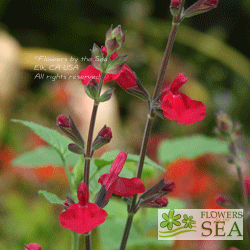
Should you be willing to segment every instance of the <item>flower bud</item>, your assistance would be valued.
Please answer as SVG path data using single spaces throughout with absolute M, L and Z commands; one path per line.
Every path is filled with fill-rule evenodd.
M 95 100 L 97 98 L 98 94 L 98 83 L 93 77 L 88 83 L 87 85 L 84 85 L 85 92 L 91 99 Z
M 166 207 L 168 205 L 168 201 L 167 197 L 163 196 L 162 196 L 160 197 L 159 197 L 152 199 L 147 200 L 143 202 L 141 202 L 140 206 L 145 207 L 153 208 L 157 208 Z
M 216 197 L 215 200 L 217 205 L 227 208 L 234 209 L 240 209 L 243 207 L 235 201 L 230 197 L 227 195 L 223 193 L 222 193 Z
M 189 18 L 190 17 L 204 13 L 213 9 L 217 7 L 218 1 L 219 0 L 199 0 L 191 6 L 185 11 L 184 16 Z
M 172 0 L 170 6 L 170 10 L 173 17 L 174 15 L 174 17 L 178 15 L 181 2 L 179 1 L 181 0 Z
M 207 1 L 203 4 L 211 7 L 216 7 L 218 3 L 218 0 L 205 0 Z
M 158 182 L 158 183 L 148 190 L 141 195 L 136 205 L 135 211 L 137 211 L 138 210 L 140 206 L 156 208 L 163 207 L 167 206 L 168 202 L 167 198 L 163 195 L 169 194 L 167 193 L 172 192 L 175 187 L 175 183 L 172 181 L 165 181 L 163 178 L 162 180 Z
M 106 36 L 106 40 L 112 39 L 112 35 L 113 25 L 111 25 L 110 29 L 107 31 Z
M 220 112 L 216 117 L 217 126 L 214 131 L 219 138 L 226 141 L 230 142 L 234 142 L 241 134 L 241 124 L 238 122 L 233 123 L 233 122 L 230 117 L 230 116 L 222 112 Z
M 120 48 L 120 45 L 117 41 L 116 37 L 113 38 L 108 40 L 107 41 L 105 44 L 108 51 L 113 52 L 114 52 Z
M 64 115 L 59 115 L 57 118 L 57 124 L 62 131 L 72 140 L 78 145 L 84 148 L 84 141 L 75 124 L 73 120 L 70 116 L 68 117 L 67 117 Z
M 68 128 L 69 128 L 69 121 L 68 117 L 67 117 L 64 115 L 59 115 L 57 118 L 57 125 L 61 127 Z
M 155 201 L 160 207 L 166 207 L 168 205 L 168 201 L 167 197 L 163 196 L 159 198 Z
M 106 144 L 109 143 L 112 138 L 112 132 L 110 127 L 108 127 L 105 125 L 98 134 L 92 145 L 92 149 L 95 150 L 99 149 L 100 148 Z
M 23 246 L 24 250 L 42 250 L 41 246 L 39 244 L 35 243 L 31 243 L 25 246 L 25 243 Z
M 225 114 L 227 113 L 219 112 L 221 113 L 217 114 L 216 119 L 216 123 L 217 121 L 218 129 L 221 131 L 219 132 L 226 133 L 231 133 L 231 132 L 233 128 L 233 123 L 229 115 Z
M 119 49 L 125 41 L 125 34 L 122 32 L 120 24 L 119 26 L 112 30 L 112 25 L 111 27 L 106 34 L 106 38 L 105 45 L 107 49 L 107 55 L 110 56 L 111 54 Z
M 170 180 L 171 181 L 168 181 L 164 182 L 164 186 L 162 190 L 163 190 L 163 191 L 168 193 L 173 191 L 175 187 L 175 183 L 174 182 Z

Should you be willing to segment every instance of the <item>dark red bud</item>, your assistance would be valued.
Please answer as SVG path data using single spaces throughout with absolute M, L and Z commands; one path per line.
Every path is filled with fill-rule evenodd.
M 164 191 L 172 192 L 175 187 L 175 183 L 174 182 L 170 180 L 171 181 L 168 181 L 164 182 L 163 192 Z
M 68 117 L 67 117 L 64 115 L 59 115 L 57 118 L 57 125 L 63 127 L 68 128 L 69 126 L 69 121 Z
M 163 196 L 159 198 L 155 201 L 160 207 L 166 207 L 168 205 L 168 201 L 167 197 Z
M 203 4 L 206 5 L 213 7 L 217 6 L 218 2 L 218 0 L 208 0 Z
M 215 200 L 218 205 L 222 205 L 226 202 L 227 202 L 226 196 L 225 198 L 223 195 L 218 195 L 215 199 Z
M 105 44 L 108 51 L 110 51 L 110 53 L 114 53 L 113 52 L 120 48 L 120 46 L 118 42 L 117 41 L 116 37 L 115 37 L 112 39 L 107 40 Z
M 112 137 L 112 132 L 110 127 L 104 127 L 102 131 L 100 132 L 100 136 L 105 137 L 103 138 L 111 139 Z
M 181 3 L 180 0 L 172 0 L 170 6 L 176 8 L 178 8 L 179 7 Z

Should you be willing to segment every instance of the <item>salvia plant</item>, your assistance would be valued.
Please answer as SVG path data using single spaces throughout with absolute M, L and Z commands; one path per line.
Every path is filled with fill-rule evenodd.
M 206 108 L 201 100 L 194 100 L 180 91 L 183 84 L 188 84 L 188 77 L 182 73 L 178 74 L 171 84 L 162 90 L 163 81 L 179 25 L 184 19 L 210 11 L 217 7 L 218 0 L 199 0 L 185 10 L 184 6 L 185 0 L 172 0 L 170 4 L 170 10 L 173 17 L 171 29 L 160 69 L 153 93 L 149 93 L 138 78 L 136 74 L 127 64 L 128 55 L 120 55 L 119 51 L 126 40 L 126 34 L 119 25 L 115 28 L 111 27 L 107 32 L 104 46 L 93 45 L 91 52 L 91 58 L 92 64 L 79 72 L 79 76 L 86 93 L 93 101 L 93 106 L 87 139 L 82 137 L 71 115 L 59 115 L 56 121 L 59 129 L 67 138 L 56 131 L 31 122 L 12 120 L 30 128 L 54 148 L 61 158 L 68 179 L 71 192 L 67 197 L 61 197 L 43 190 L 38 192 L 52 203 L 61 205 L 58 225 L 72 232 L 72 250 L 83 249 L 79 244 L 79 239 L 83 234 L 86 250 L 92 249 L 91 234 L 93 229 L 104 223 L 109 215 L 105 210 L 114 195 L 127 205 L 127 221 L 124 221 L 123 235 L 120 239 L 120 250 L 126 249 L 135 214 L 142 208 L 160 208 L 168 206 L 169 201 L 166 195 L 175 189 L 175 183 L 170 180 L 162 179 L 146 191 L 142 179 L 144 164 L 150 161 L 146 156 L 147 147 L 153 123 L 156 117 L 186 125 L 191 125 L 204 119 L 206 115 Z M 114 136 L 112 129 L 104 124 L 94 139 L 95 125 L 99 105 L 110 100 L 116 88 L 112 87 L 103 93 L 102 88 L 105 83 L 114 80 L 124 91 L 124 95 L 130 94 L 143 100 L 148 108 L 147 117 L 139 156 L 131 155 L 123 151 L 117 153 L 110 158 L 97 161 L 93 164 L 95 152 L 106 144 L 110 142 Z M 240 180 L 243 197 L 243 208 L 248 210 L 248 203 L 239 160 L 239 150 L 235 141 L 240 133 L 240 124 L 232 122 L 228 115 L 221 113 L 217 117 L 218 127 L 214 130 L 220 139 L 227 141 L 230 153 L 227 161 L 236 166 Z M 126 162 L 131 160 L 138 163 L 136 176 L 132 178 L 127 178 L 119 176 Z M 220 194 L 215 201 L 222 206 L 226 207 L 241 208 L 242 206 L 225 194 Z M 66 161 L 71 154 L 82 156 L 71 172 Z M 28 243 L 22 247 L 27 250 L 41 250 L 42 246 L 37 243 Z M 100 174 L 99 170 L 105 165 L 105 160 L 107 165 L 112 165 L 107 172 Z M 99 173 L 98 184 L 96 178 L 92 178 Z M 248 179 L 245 183 L 250 183 Z

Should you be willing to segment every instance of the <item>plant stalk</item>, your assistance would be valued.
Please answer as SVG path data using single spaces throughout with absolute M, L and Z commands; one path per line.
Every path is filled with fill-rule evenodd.
M 160 92 L 165 75 L 168 64 L 172 50 L 179 23 L 182 10 L 184 4 L 183 0 L 178 16 L 173 18 L 173 22 L 168 41 L 166 47 L 163 59 L 160 70 L 158 76 L 152 99 L 153 100 L 157 98 Z M 151 133 L 152 127 L 153 122 L 155 115 L 152 105 L 150 105 L 147 119 L 144 131 L 144 133 L 140 153 L 140 155 L 137 172 L 137 178 L 141 178 L 142 175 L 144 162 L 146 154 L 149 137 Z M 135 212 L 134 212 L 136 204 L 137 199 L 137 195 L 138 194 L 134 195 L 131 203 L 130 212 L 128 216 L 123 236 L 120 248 L 120 250 L 125 250 L 130 231 L 134 216 Z
M 85 249 L 87 250 L 91 250 L 92 249 L 91 242 L 91 234 L 89 231 L 89 233 L 84 235 L 85 237 Z
M 89 186 L 89 181 L 90 163 L 93 154 L 92 153 L 92 146 L 93 136 L 95 124 L 99 102 L 95 101 L 93 107 L 90 123 L 88 136 L 86 152 L 85 157 L 84 177 L 84 181 L 86 184 L 88 188 Z M 99 84 L 98 95 L 98 99 L 99 97 L 101 92 L 102 86 L 104 82 L 105 74 L 103 73 L 102 72 Z
M 92 146 L 93 136 L 95 124 L 99 103 L 100 102 L 95 100 L 94 103 L 91 117 L 89 129 L 87 144 L 86 153 L 84 156 L 85 159 L 84 174 L 83 180 L 89 189 L 89 180 L 90 166 L 90 162 L 92 158 L 93 154 Z M 90 234 L 85 234 L 85 246 L 86 250 L 91 250 L 91 234 L 89 233 Z M 100 78 L 98 91 L 97 100 L 99 99 L 103 83 L 104 83 L 105 73 L 102 73 Z
M 233 149 L 233 153 L 235 157 L 236 158 L 235 163 L 236 168 L 238 177 L 240 184 L 241 191 L 243 204 L 244 212 L 244 219 L 246 224 L 246 228 L 249 245 L 250 245 L 250 223 L 249 212 L 249 208 L 248 199 L 245 187 L 243 175 L 241 167 L 239 151 L 238 147 L 235 141 L 233 142 L 232 143 Z

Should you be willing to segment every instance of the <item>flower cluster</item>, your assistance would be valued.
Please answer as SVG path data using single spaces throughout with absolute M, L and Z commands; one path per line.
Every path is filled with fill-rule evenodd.
M 136 78 L 134 73 L 125 63 L 118 73 L 114 74 L 106 74 L 105 78 L 104 79 L 104 83 L 114 80 L 116 80 L 119 86 L 125 90 L 136 86 Z M 89 81 L 93 78 L 99 83 L 101 74 L 101 71 L 97 69 L 92 65 L 89 65 L 84 69 L 80 71 L 79 76 L 81 79 L 83 85 L 87 85 Z M 118 56 L 117 52 L 115 52 L 111 55 L 110 60 L 112 61 L 118 57 Z M 105 46 L 101 46 L 102 54 L 107 55 L 107 49 Z
M 104 174 L 99 178 L 98 182 L 105 187 L 106 193 L 102 203 L 98 205 L 94 203 L 89 203 L 89 192 L 87 186 L 84 182 L 80 183 L 77 192 L 79 202 L 75 203 L 72 199 L 66 198 L 64 205 L 65 211 L 60 214 L 59 219 L 61 223 L 62 227 L 67 228 L 78 233 L 83 234 L 89 232 L 96 227 L 104 222 L 106 217 L 108 216 L 107 212 L 100 207 L 103 207 L 103 203 L 107 204 L 106 200 L 109 200 L 113 193 L 125 197 L 130 197 L 136 194 L 145 192 L 145 187 L 141 179 L 137 178 L 131 178 L 131 179 L 120 177 L 118 176 L 122 169 L 128 155 L 124 152 L 120 152 L 115 159 L 112 165 L 109 173 Z

